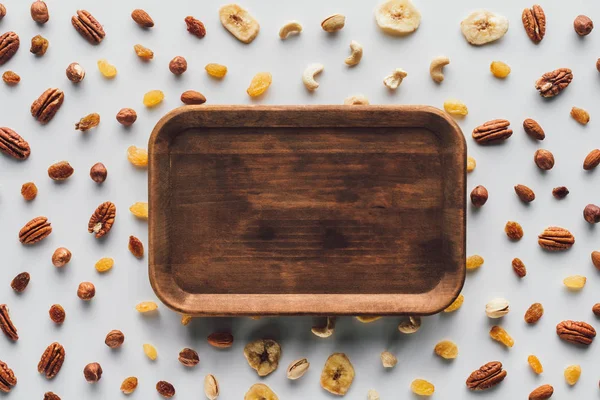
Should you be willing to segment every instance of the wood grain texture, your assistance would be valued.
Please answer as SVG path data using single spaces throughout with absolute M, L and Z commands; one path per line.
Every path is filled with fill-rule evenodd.
M 176 311 L 194 315 L 347 315 L 432 314 L 448 306 L 460 292 L 465 277 L 465 194 L 466 148 L 462 133 L 455 123 L 439 110 L 420 106 L 202 106 L 181 107 L 168 114 L 156 125 L 149 143 L 150 262 L 149 269 L 151 284 L 160 299 Z

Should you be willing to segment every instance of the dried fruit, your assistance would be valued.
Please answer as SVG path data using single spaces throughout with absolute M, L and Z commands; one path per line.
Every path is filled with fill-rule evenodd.
M 10 392 L 13 387 L 17 384 L 17 379 L 15 376 L 13 371 L 9 368 L 7 364 L 0 360 L 0 391 L 6 393 Z
M 101 367 L 99 363 L 95 362 L 94 363 L 90 363 L 85 366 L 83 372 L 85 378 L 88 383 L 94 383 L 98 382 L 101 378 L 103 372 Z
M 31 39 L 31 43 L 30 52 L 35 55 L 38 56 L 43 56 L 46 52 L 49 46 L 49 41 L 45 38 L 40 35 L 36 35 Z
M 581 373 L 581 367 L 578 365 L 571 365 L 567 367 L 566 367 L 564 371 L 564 376 L 567 383 L 572 386 L 576 384 L 580 377 Z
M 414 394 L 421 396 L 430 396 L 434 394 L 435 388 L 433 384 L 425 380 L 421 379 L 414 379 L 411 384 L 411 389 Z
M 512 221 L 508 221 L 505 226 L 505 232 L 509 239 L 512 240 L 516 241 L 520 240 L 523 236 L 523 230 L 521 226 L 518 222 Z
M 523 121 L 523 127 L 526 133 L 531 137 L 537 140 L 544 140 L 545 136 L 545 132 L 544 131 L 537 121 L 529 118 Z
M 100 121 L 100 115 L 96 113 L 91 113 L 82 118 L 81 118 L 79 122 L 75 124 L 75 129 L 77 130 L 84 131 L 84 132 L 95 127 L 99 125 Z
M 141 59 L 145 61 L 148 61 L 154 58 L 154 52 L 150 49 L 145 47 L 140 44 L 136 44 L 135 46 L 134 44 L 134 50 L 137 56 Z
M 406 71 L 405 71 L 401 68 L 396 68 L 392 73 L 384 78 L 383 82 L 384 84 L 387 88 L 392 90 L 396 90 L 402 82 L 404 78 L 408 75 Z
M 74 170 L 72 166 L 66 161 L 61 161 L 51 165 L 48 169 L 48 176 L 53 180 L 58 181 L 62 181 L 67 179 L 73 174 Z
M 220 79 L 224 77 L 227 73 L 228 70 L 226 66 L 224 65 L 214 63 L 210 63 L 205 66 L 205 68 L 206 72 L 212 77 Z
M 63 104 L 64 98 L 64 93 L 60 90 L 56 88 L 50 88 L 41 94 L 40 97 L 33 102 L 30 109 L 32 116 L 37 119 L 40 123 L 45 124 L 49 122 L 55 115 Z
M 342 396 L 346 394 L 354 379 L 355 373 L 353 366 L 348 357 L 343 353 L 334 353 L 328 357 L 321 374 L 320 383 L 322 388 L 333 394 Z
M 594 26 L 593 22 L 590 18 L 585 15 L 578 15 L 574 21 L 574 29 L 576 33 L 580 36 L 586 36 L 592 32 Z
M 162 396 L 166 398 L 170 398 L 174 396 L 175 394 L 175 390 L 174 386 L 170 383 L 166 381 L 158 381 L 156 385 L 156 389 L 158 393 Z
M 187 69 L 187 62 L 185 58 L 180 56 L 176 56 L 170 61 L 169 66 L 169 70 L 175 75 L 182 75 Z
M 343 104 L 346 105 L 370 105 L 369 101 L 367 97 L 363 95 L 355 95 L 349 97 L 345 99 Z
M 444 79 L 443 68 L 450 63 L 449 58 L 444 56 L 440 56 L 433 59 L 430 64 L 430 75 L 433 81 L 437 83 L 441 83 Z
M 49 312 L 50 319 L 55 323 L 58 324 L 62 324 L 64 321 L 66 317 L 66 313 L 63 307 L 59 304 L 55 304 L 50 307 Z
M 540 386 L 532 391 L 529 396 L 529 400 L 546 400 L 552 397 L 554 390 L 552 386 L 547 384 Z
M 114 349 L 117 348 L 121 347 L 121 346 L 124 342 L 125 338 L 124 334 L 119 330 L 112 330 L 106 335 L 105 340 L 105 344 L 109 347 Z
M 259 383 L 251 386 L 244 396 L 244 400 L 279 400 L 278 396 L 266 385 L 261 383 Z
M 514 343 L 513 339 L 502 327 L 498 326 L 493 326 L 490 331 L 489 333 L 491 338 L 499 342 L 508 347 L 513 347 Z
M 6 13 L 6 7 L 2 4 L 0 2 L 0 20 L 5 17 Z
M 530 39 L 536 44 L 540 42 L 544 38 L 546 30 L 546 19 L 544 11 L 540 5 L 535 5 L 530 9 L 524 9 L 522 15 L 522 22 L 525 30 Z
M 117 70 L 115 66 L 111 64 L 105 59 L 100 59 L 97 63 L 98 68 L 101 73 L 105 78 L 110 78 L 108 79 L 114 78 L 117 74 Z
M 510 309 L 509 308 L 509 304 L 508 300 L 501 298 L 494 298 L 486 304 L 485 312 L 488 317 L 495 319 L 500 318 L 504 316 L 509 313 Z
M 244 355 L 249 365 L 255 370 L 256 370 L 259 376 L 266 376 L 277 369 L 280 357 L 281 357 L 281 348 L 279 344 L 273 340 L 269 339 L 260 339 L 255 341 L 254 341 L 247 344 L 244 349 Z
M 61 400 L 61 398 L 59 396 L 52 392 L 46 392 L 44 395 L 44 400 Z
M 577 344 L 590 345 L 596 335 L 595 329 L 590 325 L 585 322 L 566 320 L 559 323 L 556 327 L 556 334 L 563 340 Z
M 380 396 L 378 392 L 376 390 L 372 389 L 370 389 L 367 394 L 367 400 L 380 400 Z
M 11 129 L 6 127 L 0 127 L 0 151 L 12 157 L 20 160 L 24 160 L 28 158 L 30 154 L 30 147 L 27 141 L 26 141 L 19 135 Z
M 69 80 L 74 83 L 78 83 L 82 81 L 84 79 L 85 75 L 85 71 L 82 66 L 78 63 L 75 62 L 70 64 L 69 65 L 66 70 L 66 75 Z
M 258 72 L 253 78 L 247 90 L 248 95 L 251 97 L 257 97 L 261 95 L 268 89 L 272 82 L 272 77 L 270 73 L 266 72 Z
M 589 113 L 585 110 L 581 108 L 576 107 L 572 107 L 570 114 L 573 119 L 579 123 L 583 125 L 585 125 L 590 121 L 590 117 Z
M 14 32 L 10 31 L 0 35 L 0 65 L 4 64 L 10 60 L 18 50 L 20 45 L 20 41 L 19 36 Z
M 122 108 L 118 113 L 116 116 L 117 121 L 124 126 L 128 127 L 132 125 L 137 119 L 137 114 L 134 109 L 128 108 Z
M 62 247 L 60 247 L 55 250 L 52 256 L 52 262 L 55 267 L 62 267 L 66 265 L 70 260 L 72 256 L 71 252 L 66 248 Z
M 382 364 L 384 368 L 392 368 L 396 365 L 398 361 L 397 357 L 393 354 L 387 351 L 383 351 L 380 356 Z
M 487 189 L 483 186 L 481 185 L 477 185 L 472 191 L 470 195 L 471 201 L 474 207 L 481 207 L 487 202 L 488 198 L 488 193 Z
M 97 44 L 101 42 L 105 36 L 105 32 L 102 26 L 88 11 L 84 10 L 78 10 L 77 15 L 72 17 L 71 21 L 73 26 L 80 34 L 82 36 L 92 44 Z
M 235 37 L 242 42 L 248 44 L 252 42 L 255 39 L 259 32 L 260 28 L 259 24 L 255 18 L 237 4 L 231 4 L 223 6 L 219 10 L 219 15 L 222 25 Z
M 6 71 L 2 74 L 2 78 L 5 83 L 9 85 L 15 85 L 19 83 L 21 79 L 19 75 L 12 71 Z
M 586 170 L 591 170 L 597 167 L 600 163 L 600 149 L 594 149 L 587 155 L 584 161 L 583 165 L 583 169 Z
M 78 287 L 77 294 L 79 298 L 85 301 L 89 301 L 94 297 L 96 292 L 95 290 L 95 286 L 90 282 L 81 282 Z
M 535 193 L 528 187 L 524 185 L 519 184 L 514 187 L 515 192 L 522 202 L 528 203 L 532 202 L 535 198 Z
M 6 337 L 16 342 L 19 338 L 16 327 L 14 325 L 10 317 L 9 311 L 6 304 L 0 304 L 0 328 Z
M 543 74 L 542 77 L 537 80 L 534 87 L 539 91 L 542 97 L 553 97 L 561 93 L 571 82 L 573 78 L 573 75 L 571 70 L 567 68 L 560 68 L 553 71 Z
M 32 19 L 36 22 L 40 24 L 45 24 L 49 19 L 49 15 L 48 8 L 45 2 L 40 0 L 36 0 L 31 4 L 30 11 Z
M 513 131 L 509 128 L 510 122 L 504 119 L 497 119 L 488 121 L 474 129 L 472 133 L 472 136 L 478 144 L 483 144 L 505 140 L 512 136 Z
M 184 366 L 189 367 L 193 367 L 195 366 L 200 362 L 198 354 L 195 350 L 189 348 L 185 348 L 181 350 L 179 354 L 178 359 Z
M 543 231 L 538 237 L 538 242 L 539 246 L 549 251 L 560 251 L 570 249 L 575 242 L 575 237 L 567 230 L 563 228 L 559 227 L 550 226 Z
M 315 75 L 320 74 L 324 68 L 323 64 L 314 63 L 307 66 L 304 71 L 302 75 L 302 81 L 306 88 L 310 91 L 316 90 L 319 86 L 319 83 L 315 79 Z
M 455 99 L 449 99 L 444 102 L 443 106 L 445 111 L 450 114 L 456 116 L 464 116 L 468 115 L 468 109 L 466 105 L 462 101 Z
M 190 323 L 193 318 L 192 316 L 183 314 L 181 317 L 181 324 L 185 326 L 186 326 Z
M 19 241 L 26 245 L 34 244 L 44 239 L 50 235 L 52 231 L 52 228 L 50 223 L 46 217 L 41 216 L 31 219 L 20 231 L 19 234 Z
M 535 373 L 539 375 L 539 374 L 543 373 L 543 367 L 541 363 L 538 358 L 534 355 L 529 355 L 527 360 L 529 365 L 534 372 Z
M 52 379 L 59 373 L 64 361 L 65 355 L 66 354 L 64 348 L 60 343 L 54 342 L 48 346 L 42 355 L 40 360 L 38 364 L 38 372 L 45 375 L 47 379 Z
M 345 25 L 345 16 L 338 14 L 334 14 L 322 20 L 321 25 L 322 29 L 326 32 L 336 32 L 342 29 Z
M 467 270 L 472 270 L 477 269 L 483 265 L 484 261 L 483 257 L 479 255 L 473 255 L 466 258 L 466 266 Z
M 218 398 L 219 394 L 219 387 L 218 382 L 215 376 L 211 374 L 209 374 L 205 376 L 204 383 L 204 392 L 206 397 L 210 400 L 215 400 Z
M 444 310 L 445 313 L 453 312 L 459 309 L 462 305 L 464 301 L 464 297 L 462 294 L 458 294 L 460 295 L 445 309 Z
M 514 258 L 512 261 L 512 266 L 514 271 L 517 275 L 520 279 L 521 278 L 525 277 L 527 272 L 526 269 L 525 264 L 518 258 Z
M 136 9 L 132 11 L 131 16 L 134 21 L 140 26 L 144 28 L 150 28 L 154 26 L 154 22 L 150 16 L 145 10 L 141 9 Z
M 146 313 L 154 311 L 158 309 L 158 304 L 152 301 L 145 301 L 147 302 L 142 302 L 137 304 L 135 308 L 138 312 L 142 313 Z
M 505 370 L 502 369 L 502 363 L 498 361 L 492 361 L 484 365 L 477 370 L 471 373 L 471 374 L 466 381 L 467 388 L 474 391 L 479 391 L 488 389 L 498 384 L 503 381 L 507 374 Z
M 104 257 L 106 258 L 102 258 L 96 262 L 95 267 L 97 271 L 101 273 L 109 271 L 114 265 L 114 260 L 111 258 Z
M 34 199 L 37 195 L 38 191 L 37 186 L 32 182 L 27 182 L 22 185 L 21 190 L 21 194 L 26 201 L 30 201 Z
M 19 293 L 24 291 L 28 285 L 30 281 L 30 274 L 27 272 L 22 272 L 15 276 L 11 282 L 11 287 L 14 291 Z
M 461 22 L 461 30 L 465 38 L 470 44 L 477 45 L 483 45 L 499 39 L 504 36 L 508 29 L 508 19 L 500 14 L 485 10 L 478 10 L 473 12 L 462 21 Z
M 187 16 L 184 20 L 187 26 L 187 31 L 195 36 L 199 38 L 203 38 L 206 34 L 206 30 L 204 24 L 199 20 L 191 16 Z
M 493 61 L 490 65 L 490 70 L 493 75 L 498 78 L 503 79 L 507 77 L 510 74 L 511 70 L 510 66 L 503 62 L 499 61 Z
M 529 324 L 533 324 L 538 322 L 541 317 L 543 316 L 544 310 L 542 304 L 538 303 L 533 303 L 528 309 L 525 314 L 524 317 L 525 322 Z
M 143 104 L 147 107 L 154 107 L 158 105 L 162 102 L 164 98 L 164 94 L 162 91 L 158 90 L 152 90 L 144 94 L 143 100 Z
M 416 332 L 420 329 L 421 323 L 421 318 L 418 316 L 410 316 L 406 319 L 400 322 L 398 326 L 398 330 L 402 333 L 407 334 L 412 334 Z
M 135 377 L 129 377 L 122 381 L 122 383 L 120 389 L 124 394 L 130 394 L 134 392 L 138 385 L 138 379 Z
M 143 344 L 143 350 L 145 354 L 149 359 L 155 361 L 158 355 L 156 348 L 150 344 Z
M 419 11 L 414 5 L 411 0 L 388 0 L 379 5 L 375 11 L 376 22 L 380 29 L 389 34 L 394 35 L 406 35 L 412 33 L 419 27 L 421 19 L 421 15 Z
M 566 197 L 569 193 L 569 192 L 568 188 L 564 186 L 559 186 L 561 187 L 555 187 L 552 191 L 553 196 L 557 199 L 562 199 Z
M 301 377 L 306 373 L 310 365 L 306 358 L 296 360 L 289 364 L 286 374 L 288 379 L 293 380 L 299 379 Z
M 434 349 L 435 354 L 445 359 L 455 359 L 458 355 L 458 349 L 457 345 L 453 342 L 448 340 L 444 340 L 437 343 Z
M 215 332 L 210 334 L 207 338 L 208 343 L 212 346 L 218 348 L 230 348 L 233 344 L 234 338 L 232 334 L 228 332 Z
M 320 326 L 314 326 L 311 328 L 311 332 L 315 335 L 322 338 L 326 338 L 331 336 L 334 332 L 335 328 L 336 317 L 326 317 L 326 323 Z
M 116 216 L 116 206 L 111 202 L 107 201 L 99 205 L 94 212 L 90 218 L 88 225 L 88 233 L 94 233 L 96 238 L 100 238 L 109 233 L 114 223 Z
M 143 258 L 144 252 L 144 248 L 142 243 L 138 238 L 134 236 L 130 236 L 129 241 L 128 248 L 133 255 L 137 258 Z
M 102 183 L 106 180 L 107 174 L 107 170 L 104 164 L 103 164 L 99 162 L 93 165 L 90 170 L 90 177 L 94 182 L 98 183 Z
M 189 90 L 182 93 L 180 99 L 184 104 L 189 105 L 198 105 L 203 104 L 207 101 L 206 100 L 205 96 L 201 93 L 197 91 L 191 90 Z
M 350 44 L 351 53 L 352 54 L 345 59 L 345 64 L 349 66 L 354 66 L 358 64 L 362 58 L 363 54 L 363 47 L 357 42 L 353 40 Z
M 138 218 L 145 219 L 149 218 L 148 217 L 148 203 L 144 202 L 135 202 L 129 209 L 132 214 Z

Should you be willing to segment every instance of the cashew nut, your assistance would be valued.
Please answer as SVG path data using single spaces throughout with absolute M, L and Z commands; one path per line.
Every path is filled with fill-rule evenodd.
M 366 96 L 362 95 L 356 95 L 346 98 L 344 101 L 344 105 L 370 105 L 369 101 Z
M 358 64 L 360 62 L 363 55 L 363 48 L 359 43 L 355 41 L 351 41 L 350 46 L 351 51 L 351 55 L 346 58 L 344 63 L 350 66 L 354 66 Z
M 442 56 L 434 58 L 430 65 L 430 75 L 433 80 L 438 83 L 442 82 L 444 80 L 443 69 L 444 66 L 449 64 L 450 62 L 449 58 Z
M 336 318 L 334 317 L 327 317 L 326 325 L 324 326 L 315 326 L 311 328 L 312 333 L 319 337 L 324 338 L 326 338 L 330 336 L 334 333 Z
M 302 30 L 302 25 L 297 21 L 289 21 L 281 28 L 279 32 L 279 36 L 282 40 L 287 39 L 288 36 L 293 34 L 295 35 L 299 34 Z
M 407 72 L 400 68 L 398 68 L 394 70 L 392 74 L 385 77 L 383 81 L 384 85 L 390 89 L 394 90 L 398 88 L 398 86 L 402 83 L 403 79 L 407 76 Z
M 304 71 L 302 76 L 302 80 L 307 89 L 312 91 L 318 88 L 320 84 L 313 78 L 318 74 L 323 71 L 324 67 L 322 64 L 314 63 L 316 64 L 310 64 Z

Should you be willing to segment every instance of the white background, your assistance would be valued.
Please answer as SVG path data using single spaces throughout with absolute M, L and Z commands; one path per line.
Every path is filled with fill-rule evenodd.
M 41 399 L 49 389 L 68 399 L 121 399 L 120 381 L 135 374 L 141 382 L 132 399 L 158 399 L 154 386 L 159 379 L 175 384 L 178 399 L 201 399 L 203 377 L 210 372 L 219 379 L 223 399 L 240 399 L 251 384 L 261 381 L 271 386 L 281 399 L 332 399 L 319 385 L 320 371 L 327 356 L 334 351 L 347 353 L 356 368 L 356 378 L 346 398 L 365 399 L 368 389 L 378 389 L 382 399 L 410 398 L 410 382 L 419 376 L 436 384 L 436 399 L 494 399 L 525 398 L 532 389 L 546 382 L 555 386 L 555 399 L 598 397 L 598 343 L 583 349 L 558 340 L 554 326 L 563 319 L 584 320 L 600 327 L 590 308 L 599 298 L 600 277 L 590 262 L 590 251 L 600 248 L 600 233 L 581 218 L 585 204 L 599 202 L 598 172 L 585 173 L 581 166 L 586 154 L 598 145 L 597 119 L 600 76 L 594 65 L 600 53 L 600 31 L 581 39 L 573 32 L 572 21 L 580 12 L 600 20 L 600 5 L 591 1 L 542 1 L 549 22 L 545 39 L 537 47 L 527 38 L 521 23 L 522 8 L 531 6 L 530 1 L 414 0 L 424 16 L 418 32 L 402 39 L 387 36 L 378 30 L 372 13 L 377 1 L 300 1 L 296 2 L 245 0 L 243 4 L 260 22 L 262 31 L 251 45 L 243 45 L 223 29 L 217 15 L 222 1 L 102 1 L 48 0 L 51 22 L 39 27 L 30 18 L 28 1 L 4 0 L 9 13 L 0 23 L 0 32 L 14 30 L 21 36 L 21 49 L 0 71 L 13 70 L 22 76 L 21 84 L 12 88 L 0 83 L 0 126 L 11 127 L 31 143 L 32 155 L 24 163 L 0 156 L 0 240 L 1 262 L 0 302 L 8 304 L 21 339 L 15 344 L 0 337 L 0 358 L 15 370 L 19 383 L 7 399 Z M 478 213 L 468 207 L 468 254 L 482 254 L 486 264 L 478 271 L 468 274 L 464 290 L 465 305 L 456 313 L 424 318 L 420 332 L 408 337 L 395 330 L 400 318 L 387 318 L 366 326 L 351 318 L 341 318 L 333 338 L 321 339 L 311 335 L 312 318 L 247 319 L 197 319 L 184 328 L 179 317 L 162 306 L 157 316 L 141 316 L 133 308 L 139 301 L 156 300 L 148 282 L 146 259 L 138 262 L 127 250 L 128 235 L 137 235 L 147 245 L 147 224 L 130 215 L 127 208 L 136 201 L 147 201 L 147 171 L 133 168 L 125 158 L 129 144 L 145 147 L 152 128 L 163 114 L 180 105 L 179 94 L 187 89 L 201 90 L 211 104 L 341 104 L 348 95 L 365 94 L 373 104 L 428 104 L 441 107 L 444 100 L 456 96 L 469 106 L 469 115 L 460 122 L 478 167 L 468 178 L 468 190 L 481 183 L 489 189 L 490 199 Z M 478 7 L 486 7 L 509 17 L 510 29 L 502 41 L 475 48 L 465 41 L 459 29 L 460 20 Z M 278 371 L 260 380 L 243 358 L 243 346 L 251 339 L 270 337 L 278 339 L 284 351 Z M 471 372 L 490 360 L 502 360 L 509 376 L 500 386 L 482 395 L 470 393 L 463 382 Z M 509 118 L 515 134 L 503 145 L 480 147 L 469 136 L 475 126 L 494 118 Z M 65 90 L 65 103 L 51 123 L 42 127 L 29 114 L 30 103 L 51 86 Z M 533 83 L 542 73 L 561 67 L 572 68 L 575 80 L 559 97 L 549 101 L 538 96 Z M 549 225 L 560 225 L 573 231 L 577 242 L 569 252 L 548 255 L 537 246 L 536 235 Z M 117 204 L 117 222 L 105 241 L 95 240 L 86 230 L 88 219 L 98 204 L 109 199 Z M 99 46 L 89 45 L 73 28 L 69 20 L 78 8 L 88 9 L 104 26 L 107 36 Z M 35 370 L 41 353 L 52 341 L 62 342 L 68 354 L 61 373 L 49 382 Z M 18 243 L 17 232 L 29 219 L 42 214 L 52 221 L 53 234 L 37 246 L 25 247 Z M 273 73 L 273 85 L 261 100 L 251 101 L 245 91 L 252 76 L 261 70 Z M 485 302 L 498 295 L 511 300 L 511 313 L 501 321 L 489 321 L 484 313 Z M 313 61 L 325 64 L 318 91 L 309 94 L 301 83 L 302 70 Z M 205 336 L 219 329 L 231 329 L 237 341 L 229 351 L 209 348 Z M 67 159 L 76 170 L 68 181 L 56 184 L 47 177 L 48 165 Z M 441 339 L 453 339 L 461 349 L 457 359 L 448 363 L 432 354 L 434 345 Z M 432 58 L 443 54 L 451 59 L 441 86 L 432 82 L 427 71 Z M 546 130 L 547 139 L 539 144 L 526 136 L 520 124 L 527 116 L 537 119 Z M 304 356 L 313 364 L 306 375 L 294 383 L 285 378 L 286 365 Z M 533 164 L 533 153 L 540 147 L 553 151 L 557 162 L 553 170 L 543 173 Z M 346 15 L 346 28 L 331 36 L 321 30 L 320 21 L 334 12 Z M 517 342 L 510 350 L 487 337 L 490 326 L 499 322 Z M 396 92 L 387 91 L 381 80 L 397 66 L 407 70 L 408 76 Z M 129 17 L 135 7 L 145 7 L 157 24 L 152 30 L 141 30 Z M 177 362 L 177 353 L 186 345 L 199 351 L 201 362 L 196 368 L 187 369 Z M 93 111 L 103 116 L 99 127 L 84 134 L 73 129 L 75 121 Z M 277 35 L 281 25 L 292 18 L 303 22 L 303 34 L 282 42 Z M 188 14 L 203 20 L 208 32 L 203 40 L 187 34 L 183 20 Z M 343 64 L 352 39 L 364 45 L 364 60 L 352 69 Z M 88 385 L 82 375 L 84 365 L 98 360 L 105 371 L 99 384 Z M 51 40 L 46 56 L 38 58 L 28 52 L 30 38 L 39 33 Z M 536 326 L 526 326 L 522 314 L 534 302 L 541 302 L 547 312 Z M 526 236 L 518 243 L 509 242 L 502 230 L 507 219 L 521 222 Z M 49 259 L 58 246 L 71 248 L 73 259 L 63 270 L 55 269 Z M 65 78 L 65 67 L 76 60 L 88 71 L 81 85 L 73 85 Z M 563 277 L 576 273 L 588 276 L 585 290 L 571 294 L 562 285 Z M 141 105 L 144 92 L 159 88 L 167 94 L 164 103 L 150 111 Z M 121 107 L 136 108 L 139 117 L 132 129 L 124 129 L 114 119 Z M 21 271 L 30 271 L 32 281 L 24 293 L 18 296 L 8 287 L 12 278 Z M 503 60 L 513 68 L 508 80 L 497 80 L 488 72 L 491 60 Z M 88 304 L 75 296 L 79 281 L 94 281 L 98 295 Z M 168 61 L 177 54 L 188 58 L 189 70 L 179 79 L 168 71 Z M 105 334 L 115 328 L 125 332 L 125 345 L 115 352 L 104 345 Z M 533 204 L 523 205 L 513 192 L 514 184 L 528 184 L 538 195 Z M 580 364 L 584 373 L 574 388 L 566 386 L 562 371 L 568 364 Z M 99 186 L 88 177 L 89 168 L 100 160 L 108 167 L 108 180 Z M 230 71 L 220 82 L 206 76 L 204 64 L 211 62 L 226 64 Z M 103 79 L 95 65 L 101 57 L 115 64 L 120 74 L 113 80 Z M 47 316 L 52 303 L 62 303 L 68 316 L 63 326 L 55 326 Z M 592 120 L 585 128 L 572 120 L 568 113 L 575 104 L 589 110 Z M 30 204 L 21 199 L 20 188 L 25 181 L 35 181 L 40 193 Z M 383 370 L 378 356 L 383 349 L 395 353 L 400 361 L 393 370 Z M 155 60 L 143 64 L 132 50 L 137 42 L 155 50 Z M 115 268 L 102 276 L 93 267 L 100 257 L 114 257 Z M 520 281 L 510 268 L 513 257 L 520 257 L 527 266 L 528 276 Z M 545 368 L 543 375 L 536 377 L 526 363 L 528 354 L 537 354 Z M 551 197 L 552 187 L 566 185 L 572 193 L 560 202 Z M 154 343 L 160 355 L 155 362 L 147 360 L 141 344 Z

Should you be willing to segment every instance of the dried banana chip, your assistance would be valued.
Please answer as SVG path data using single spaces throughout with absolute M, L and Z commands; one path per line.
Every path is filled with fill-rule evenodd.
M 279 344 L 273 340 L 269 339 L 260 339 L 247 344 L 244 349 L 244 354 L 250 366 L 257 371 L 259 376 L 265 376 L 277 369 L 279 360 L 281 356 L 281 348 Z
M 354 368 L 347 356 L 343 353 L 333 353 L 327 360 L 321 374 L 320 383 L 323 389 L 324 389 L 331 393 L 338 395 L 345 395 L 352 384 L 355 374 Z
M 254 40 L 258 34 L 260 29 L 260 26 L 256 19 L 245 10 L 236 4 L 229 4 L 220 8 L 219 15 L 222 25 L 235 37 L 242 42 L 248 44 Z

